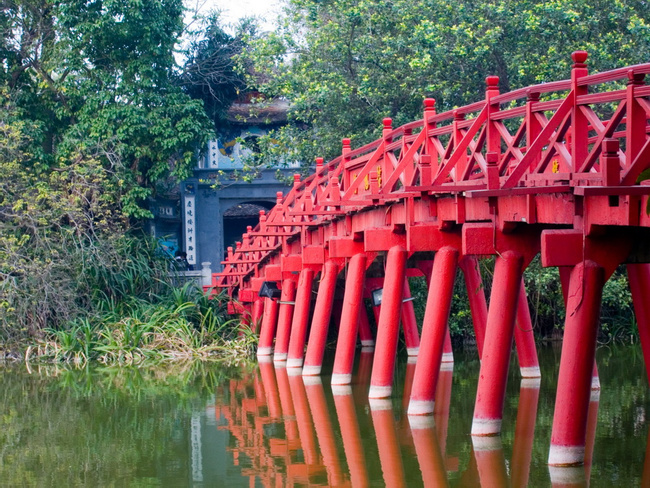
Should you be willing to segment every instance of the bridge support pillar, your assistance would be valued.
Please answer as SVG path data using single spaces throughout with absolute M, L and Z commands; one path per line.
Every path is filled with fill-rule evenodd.
M 407 256 L 407 252 L 402 246 L 394 246 L 388 251 L 386 261 L 386 273 L 383 292 L 383 298 L 377 330 L 377 341 L 369 394 L 369 398 L 386 398 L 391 396 L 399 328 L 399 321 L 403 297 L 403 289 Z
M 273 341 L 275 336 L 278 318 L 278 314 L 279 302 L 272 298 L 264 298 L 264 309 L 257 352 L 257 357 L 269 356 L 272 354 L 273 346 Z
M 375 342 L 370 325 L 367 313 L 365 306 L 362 302 L 359 318 L 359 337 L 362 347 L 374 347 Z
M 627 269 L 630 289 L 631 291 L 640 340 L 643 351 L 644 359 L 648 379 L 650 382 L 650 303 L 648 299 L 650 296 L 650 264 L 628 264 Z
M 515 331 L 515 340 L 521 376 L 524 378 L 536 378 L 541 376 L 532 325 L 529 306 L 523 278 L 522 277 L 520 287 L 517 308 L 517 313 Z
M 564 304 L 566 309 L 568 301 L 568 295 L 570 276 L 572 268 L 569 266 L 560 266 L 558 267 L 562 289 Z M 600 383 L 598 370 L 595 358 L 592 370 L 592 379 L 591 386 L 592 390 L 600 390 Z
M 296 300 L 291 329 L 287 361 L 287 367 L 301 367 L 303 363 L 305 343 L 311 302 L 312 287 L 314 272 L 311 268 L 305 268 L 301 271 L 296 296 Z
M 303 376 L 308 376 L 319 375 L 321 371 L 330 320 L 331 320 L 335 289 L 339 269 L 337 264 L 330 260 L 324 264 L 317 295 L 312 323 L 307 348 L 303 370 Z
M 404 289 L 403 294 L 404 298 L 401 313 L 401 318 L 407 352 L 407 356 L 417 356 L 419 351 L 420 341 L 415 312 L 408 282 L 408 278 L 404 278 Z
M 440 367 L 442 361 L 444 345 L 448 332 L 448 321 L 458 260 L 458 250 L 450 247 L 444 247 L 437 252 L 434 259 L 433 272 L 434 279 L 429 286 L 421 339 L 421 350 L 417 361 L 408 410 L 408 415 L 423 415 L 433 413 L 435 395 Z
M 264 306 L 264 302 L 262 298 L 258 298 L 253 302 L 252 317 L 252 330 L 255 334 L 259 332 L 260 324 L 263 314 Z
M 506 251 L 496 258 L 495 270 L 487 322 L 485 341 L 479 379 L 471 434 L 481 436 L 500 434 L 510 356 L 512 347 L 516 312 L 520 286 L 523 270 L 523 255 L 512 251 Z
M 485 338 L 485 332 L 487 321 L 488 312 L 484 289 L 480 273 L 478 259 L 474 256 L 466 255 L 460 260 L 459 265 L 464 275 L 465 281 L 477 344 L 479 359 L 482 359 L 482 355 Z
M 284 279 L 282 285 L 282 292 L 280 300 L 278 318 L 277 330 L 274 355 L 274 362 L 282 362 L 286 361 L 288 349 L 292 319 L 295 304 L 296 286 L 294 279 Z
M 597 329 L 603 285 L 605 281 L 605 270 L 593 261 L 585 260 L 572 268 L 569 283 L 566 320 L 560 365 L 550 450 L 548 464 L 557 466 L 582 464 L 584 462 L 588 409 L 589 409 L 592 374 L 595 354 Z
M 335 385 L 351 384 L 355 350 L 359 327 L 359 318 L 363 301 L 364 276 L 366 268 L 367 257 L 365 253 L 358 253 L 351 258 L 348 266 L 344 297 L 343 306 L 331 383 Z

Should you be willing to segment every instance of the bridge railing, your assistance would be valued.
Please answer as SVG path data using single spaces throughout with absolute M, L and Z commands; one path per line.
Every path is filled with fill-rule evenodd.
M 635 185 L 641 172 L 650 165 L 650 144 L 647 121 L 650 111 L 650 86 L 645 86 L 644 77 L 650 70 L 650 63 L 589 75 L 586 64 L 587 52 L 579 51 L 572 55 L 574 63 L 570 79 L 535 85 L 500 94 L 498 88 L 499 77 L 487 77 L 485 99 L 450 111 L 435 113 L 435 100 L 425 99 L 423 118 L 394 129 L 391 119 L 384 119 L 382 138 L 353 150 L 348 139 L 344 139 L 340 156 L 327 163 L 317 159 L 316 171 L 302 182 L 296 174 L 293 187 L 286 196 L 278 195 L 277 205 L 267 214 L 262 213 L 259 226 L 248 231 L 234 249 L 229 248 L 224 271 L 220 275 L 217 285 L 232 290 L 238 287 L 243 277 L 255 276 L 259 265 L 270 255 L 287 247 L 309 227 L 373 205 L 424 193 L 444 195 L 460 194 L 490 196 L 511 192 L 528 193 L 558 191 L 576 186 L 605 186 L 611 188 Z M 625 88 L 612 90 L 608 84 L 627 83 Z M 604 147 L 610 157 L 601 162 Z

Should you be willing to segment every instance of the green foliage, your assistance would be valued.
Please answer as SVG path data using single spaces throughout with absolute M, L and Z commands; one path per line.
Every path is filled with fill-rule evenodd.
M 224 299 L 218 296 L 211 299 L 191 282 L 180 288 L 166 287 L 166 295 L 152 300 L 134 297 L 115 306 L 113 302 L 104 303 L 104 310 L 91 318 L 83 317 L 59 330 L 50 329 L 43 340 L 27 353 L 27 357 L 33 356 L 39 359 L 79 363 L 95 360 L 105 363 L 138 363 L 146 359 L 153 360 L 188 358 L 207 358 L 217 354 L 220 358 L 244 358 L 250 356 L 255 342 L 251 334 L 239 334 L 238 321 L 225 319 Z
M 0 131 L 0 201 L 0 338 L 6 342 L 41 341 L 34 353 L 61 359 L 82 361 L 100 357 L 110 360 L 133 359 L 141 346 L 155 344 L 155 353 L 166 358 L 174 347 L 197 351 L 218 337 L 222 343 L 231 338 L 230 326 L 225 323 L 221 300 L 209 301 L 200 293 L 189 289 L 177 290 L 171 285 L 170 264 L 138 229 L 143 219 L 151 216 L 146 199 L 189 175 L 197 151 L 212 134 L 212 125 L 200 101 L 183 92 L 174 53 L 183 29 L 183 0 L 139 0 L 87 2 L 79 0 L 5 1 L 0 18 Z
M 524 274 L 524 280 L 528 297 L 528 303 L 531 314 L 531 319 L 535 333 L 539 337 L 551 337 L 555 331 L 563 328 L 565 311 L 563 295 L 558 268 L 545 268 L 541 266 L 541 260 L 538 255 L 528 267 Z
M 187 177 L 197 147 L 202 147 L 211 134 L 211 127 L 200 102 L 183 93 L 175 80 L 174 49 L 183 28 L 183 6 L 181 0 L 142 0 L 91 2 L 38 0 L 9 2 L 4 9 L 0 24 L 4 37 L 0 48 L 6 61 L 0 65 L 0 81 L 18 109 L 22 120 L 38 128 L 38 137 L 33 137 L 31 150 L 45 174 L 62 170 L 77 161 L 93 161 L 104 172 L 105 184 L 103 189 L 114 197 L 118 204 L 113 210 L 136 218 L 149 216 L 145 203 L 161 180 Z
M 234 58 L 242 53 L 246 46 L 244 38 L 252 38 L 256 36 L 255 24 L 250 21 L 243 21 L 237 28 L 236 32 L 232 35 L 225 31 L 218 12 L 212 12 L 202 23 L 200 30 L 194 34 L 194 39 L 187 50 L 186 59 L 181 76 L 181 82 L 185 92 L 194 99 L 202 101 L 208 115 L 218 128 L 223 128 L 229 124 L 226 113 L 231 104 L 245 87 L 244 76 L 236 71 Z
M 414 2 L 410 0 L 377 1 L 361 0 L 289 0 L 282 25 L 276 32 L 251 40 L 251 49 L 244 53 L 240 61 L 250 75 L 250 82 L 267 95 L 287 98 L 292 104 L 291 123 L 266 139 L 266 153 L 270 161 L 278 160 L 312 162 L 315 156 L 331 157 L 340 154 L 341 137 L 351 137 L 356 147 L 380 136 L 382 117 L 392 117 L 396 126 L 421 117 L 423 97 L 435 97 L 439 112 L 484 98 L 485 76 L 499 75 L 501 91 L 570 77 L 571 51 L 584 49 L 590 52 L 589 66 L 593 72 L 647 61 L 650 51 L 649 25 L 650 7 L 647 3 L 628 0 L 585 2 L 574 0 L 508 2 L 453 0 Z

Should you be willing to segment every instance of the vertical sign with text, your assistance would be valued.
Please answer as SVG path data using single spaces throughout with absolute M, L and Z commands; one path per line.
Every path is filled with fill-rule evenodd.
M 191 265 L 196 265 L 196 220 L 195 197 L 194 195 L 186 195 L 184 202 L 184 213 L 185 235 L 185 250 L 187 254 L 187 263 Z

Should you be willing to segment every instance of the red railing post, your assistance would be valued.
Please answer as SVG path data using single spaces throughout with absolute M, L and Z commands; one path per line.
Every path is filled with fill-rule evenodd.
M 492 119 L 493 115 L 500 111 L 500 104 L 491 102 L 493 98 L 499 95 L 499 90 L 498 86 L 499 80 L 499 76 L 489 76 L 485 78 L 486 88 L 485 97 L 488 110 L 486 125 L 487 131 L 486 148 L 486 152 L 495 153 L 498 159 L 501 152 L 501 137 Z
M 423 126 L 422 130 L 426 132 L 426 136 L 421 155 L 420 164 L 420 186 L 426 186 L 431 185 L 434 173 L 436 173 L 438 168 L 438 155 L 435 147 L 431 140 L 429 134 L 436 126 L 436 122 L 431 122 L 428 120 L 436 114 L 435 107 L 435 99 L 431 98 L 426 98 L 423 102 L 424 107 L 423 122 Z
M 536 105 L 539 101 L 540 97 L 539 93 L 529 91 L 527 95 L 526 110 L 525 121 L 526 119 L 526 147 L 530 147 L 537 138 L 542 130 L 541 123 L 535 115 Z M 533 173 L 538 166 L 541 160 L 541 154 L 538 153 L 529 167 L 528 172 Z
M 452 134 L 454 147 L 457 152 L 457 149 L 463 139 L 464 134 L 459 126 L 465 119 L 465 114 L 455 110 L 452 125 Z M 468 162 L 467 150 L 464 150 L 460 156 L 456 165 L 451 171 L 453 180 L 457 182 L 461 181 L 467 166 Z
M 636 74 L 631 70 L 628 73 L 628 80 L 626 98 L 626 165 L 631 165 L 641 151 L 646 139 L 646 125 L 647 115 L 644 108 L 636 99 L 636 91 L 645 84 L 644 82 L 645 74 L 642 73 Z
M 579 79 L 588 75 L 588 71 L 586 61 L 589 54 L 585 51 L 574 51 L 571 56 L 574 62 L 571 73 L 572 88 L 574 99 L 574 105 L 572 115 L 571 138 L 570 136 L 571 148 L 571 167 L 570 171 L 577 171 L 585 161 L 589 153 L 588 145 L 589 135 L 589 123 L 587 117 L 580 109 L 577 97 L 588 94 L 588 85 L 579 86 Z

